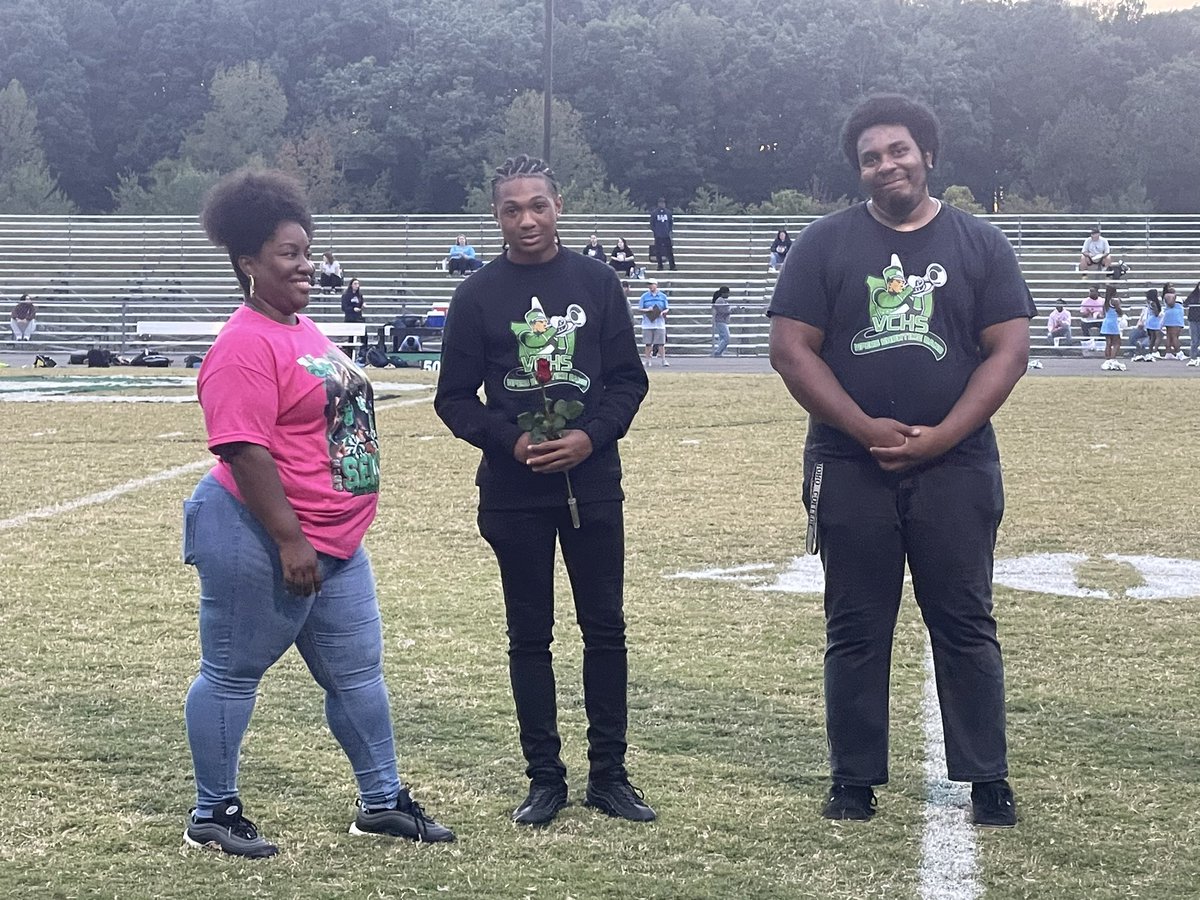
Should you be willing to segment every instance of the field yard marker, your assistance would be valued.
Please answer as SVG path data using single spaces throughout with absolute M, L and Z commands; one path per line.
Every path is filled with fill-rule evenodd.
M 974 831 L 963 810 L 969 805 L 969 785 L 948 781 L 944 748 L 944 738 L 931 650 L 927 644 L 925 651 L 926 676 L 922 704 L 922 724 L 925 737 L 925 770 L 927 795 L 919 874 L 919 896 L 924 900 L 973 900 L 982 896 L 983 890 L 979 882 Z
M 33 510 L 7 519 L 0 520 L 0 531 L 17 528 L 37 519 L 48 518 L 88 506 L 103 503 L 129 492 L 194 471 L 211 467 L 215 462 L 215 458 L 198 461 L 156 473 L 146 477 L 125 483 L 101 492 Z M 396 407 L 408 406 L 432 401 L 431 395 L 422 398 L 392 401 L 376 405 L 376 411 Z
M 103 503 L 122 495 L 159 482 L 169 480 L 183 474 L 211 467 L 216 462 L 215 458 L 197 461 L 153 474 L 140 479 L 133 480 L 104 491 L 33 510 L 8 519 L 0 520 L 0 531 L 16 528 L 38 519 L 48 518 L 88 506 Z
M 414 405 L 422 403 L 432 402 L 434 396 L 430 395 L 414 399 L 398 400 L 382 402 L 377 402 L 375 406 L 376 413 L 383 410 Z

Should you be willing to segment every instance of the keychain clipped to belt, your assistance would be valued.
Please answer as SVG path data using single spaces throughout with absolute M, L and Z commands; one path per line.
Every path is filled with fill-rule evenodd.
M 809 555 L 816 555 L 819 549 L 819 540 L 817 526 L 817 516 L 823 473 L 823 463 L 814 464 L 808 508 L 808 517 L 806 539 L 806 550 Z

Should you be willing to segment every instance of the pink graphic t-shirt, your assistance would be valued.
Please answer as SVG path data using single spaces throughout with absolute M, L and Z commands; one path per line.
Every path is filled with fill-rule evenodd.
M 298 324 L 285 326 L 243 305 L 230 318 L 216 338 L 201 367 L 196 385 L 211 448 L 242 441 L 266 447 L 275 461 L 287 499 L 295 511 L 303 532 L 317 551 L 344 559 L 354 554 L 376 513 L 379 484 L 379 453 L 371 384 L 360 370 L 305 316 L 297 316 Z M 221 460 L 213 471 L 218 481 L 241 501 L 230 466 Z

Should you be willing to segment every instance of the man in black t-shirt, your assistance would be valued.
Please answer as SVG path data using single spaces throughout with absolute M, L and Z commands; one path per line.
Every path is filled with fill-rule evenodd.
M 826 579 L 825 697 L 832 784 L 823 813 L 829 819 L 868 819 L 876 808 L 873 786 L 888 782 L 888 688 L 891 651 L 906 562 L 930 637 L 944 730 L 949 779 L 971 782 L 975 824 L 1004 827 L 1016 824 L 1015 802 L 1007 780 L 1003 665 L 992 610 L 993 547 L 1004 504 L 997 444 L 989 421 L 1026 369 L 1032 301 L 1008 241 L 996 227 L 930 197 L 926 179 L 940 147 L 938 121 L 926 107 L 895 94 L 868 98 L 849 117 L 842 133 L 843 148 L 870 200 L 809 224 L 794 243 L 770 304 L 772 365 L 810 417 L 804 460 L 809 552 L 820 552 Z
M 629 308 L 614 270 L 603 261 L 585 257 L 559 246 L 555 225 L 563 203 L 552 173 L 542 161 L 523 156 L 507 160 L 492 181 L 493 211 L 504 236 L 506 251 L 457 288 L 446 319 L 435 410 L 455 435 L 483 450 L 476 480 L 480 490 L 478 524 L 499 562 L 508 625 L 510 676 L 531 791 L 512 816 L 516 824 L 544 825 L 567 803 L 566 769 L 561 759 L 552 658 L 555 546 L 561 545 L 584 643 L 583 690 L 588 723 L 589 769 L 586 804 L 626 820 L 649 821 L 656 817 L 626 774 L 627 667 L 623 597 L 624 532 L 618 439 L 626 433 L 649 386 L 638 355 Z M 535 443 L 529 428 L 531 415 L 544 407 L 544 401 L 582 404 L 582 411 L 555 437 Z

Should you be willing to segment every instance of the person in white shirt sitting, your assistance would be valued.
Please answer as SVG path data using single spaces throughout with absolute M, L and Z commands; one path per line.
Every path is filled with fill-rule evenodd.
M 1081 257 L 1078 270 L 1085 273 L 1092 268 L 1103 270 L 1108 269 L 1111 263 L 1111 250 L 1108 242 L 1101 234 L 1101 229 L 1097 226 L 1091 230 L 1089 237 L 1085 241 L 1081 250 Z

